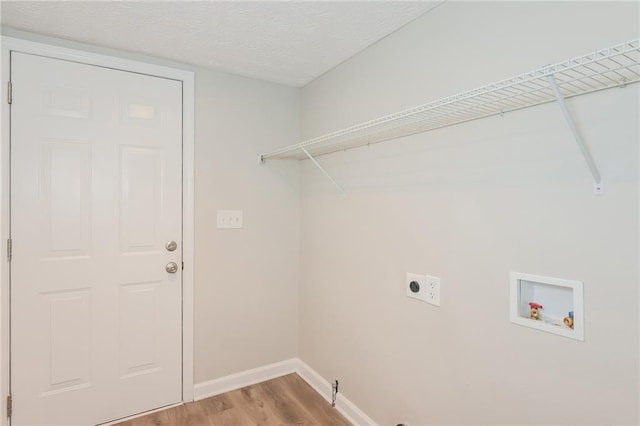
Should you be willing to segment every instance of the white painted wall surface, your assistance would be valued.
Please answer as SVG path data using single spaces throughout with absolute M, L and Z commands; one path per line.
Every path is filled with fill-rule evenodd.
M 297 163 L 275 162 L 260 166 L 256 155 L 296 141 L 299 136 L 299 89 L 224 74 L 203 71 L 196 74 L 196 219 L 195 360 L 195 384 L 290 358 L 297 355 L 298 305 L 299 214 L 299 171 Z M 243 229 L 216 229 L 216 214 L 218 210 L 243 210 Z
M 256 155 L 299 140 L 299 93 L 298 89 L 176 63 L 156 58 L 107 49 L 3 28 L 2 34 L 13 37 L 194 71 L 196 76 L 195 115 L 195 325 L 195 384 L 297 356 L 299 224 L 299 175 L 297 163 L 272 163 L 266 166 L 258 166 Z M 244 228 L 239 230 L 217 230 L 216 215 L 218 209 L 244 210 Z
M 555 103 L 385 143 L 318 158 L 348 194 L 345 200 L 337 196 L 333 187 L 308 161 L 302 163 L 300 330 L 300 357 L 328 380 L 339 379 L 341 392 L 380 424 L 406 423 L 412 425 L 638 424 L 638 307 L 638 147 L 639 85 L 570 99 L 569 106 L 600 167 L 607 187 L 603 196 L 593 196 L 590 175 Z M 302 133 L 307 138 L 472 88 L 639 36 L 638 3 L 516 2 L 447 2 L 305 87 L 302 93 Z M 585 309 L 585 342 L 580 342 L 512 324 L 509 320 L 509 271 L 515 271 L 584 281 Z M 442 277 L 440 309 L 406 297 L 403 283 L 406 271 Z

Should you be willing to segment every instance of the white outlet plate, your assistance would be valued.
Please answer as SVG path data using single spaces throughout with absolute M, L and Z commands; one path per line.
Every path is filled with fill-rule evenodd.
M 405 283 L 406 293 L 407 297 L 413 298 L 436 306 L 440 306 L 440 278 L 432 276 L 412 273 L 407 273 Z M 413 281 L 417 282 L 419 286 L 419 289 L 416 293 L 411 290 L 410 285 Z
M 243 228 L 243 210 L 217 210 L 217 228 L 222 229 L 236 229 Z
M 440 291 L 441 283 L 440 278 L 432 276 L 426 276 L 427 283 L 426 290 L 426 302 L 436 306 L 440 306 Z

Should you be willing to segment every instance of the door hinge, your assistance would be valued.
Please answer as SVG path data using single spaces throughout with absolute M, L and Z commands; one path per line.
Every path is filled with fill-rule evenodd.
M 184 270 L 184 261 L 182 261 L 181 264 L 182 270 Z
M 9 395 L 7 397 L 7 417 L 12 417 L 12 413 L 13 409 L 12 404 L 12 397 L 13 396 Z
M 7 98 L 8 104 L 12 104 L 12 82 L 10 81 L 8 81 Z
M 12 239 L 8 239 L 7 242 L 7 258 L 10 263 L 12 260 Z

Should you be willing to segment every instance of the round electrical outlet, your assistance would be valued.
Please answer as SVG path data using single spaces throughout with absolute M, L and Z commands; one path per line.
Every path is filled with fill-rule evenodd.
M 418 293 L 420 290 L 420 286 L 418 282 L 416 281 L 411 281 L 409 285 L 410 290 L 414 293 Z

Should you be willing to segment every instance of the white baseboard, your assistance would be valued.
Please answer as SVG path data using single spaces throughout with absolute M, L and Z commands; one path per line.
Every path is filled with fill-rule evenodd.
M 293 373 L 297 371 L 298 359 L 294 358 L 288 360 L 260 367 L 229 375 L 218 379 L 196 384 L 194 387 L 194 400 L 199 400 L 227 392 L 282 376 Z
M 194 385 L 194 396 L 196 401 L 258 383 L 293 373 L 296 373 L 329 402 L 331 402 L 332 389 L 331 384 L 305 363 L 297 357 L 284 361 L 237 373 L 217 379 Z M 376 423 L 354 404 L 340 393 L 337 394 L 336 409 L 350 422 L 354 425 L 365 425 L 376 426 Z

